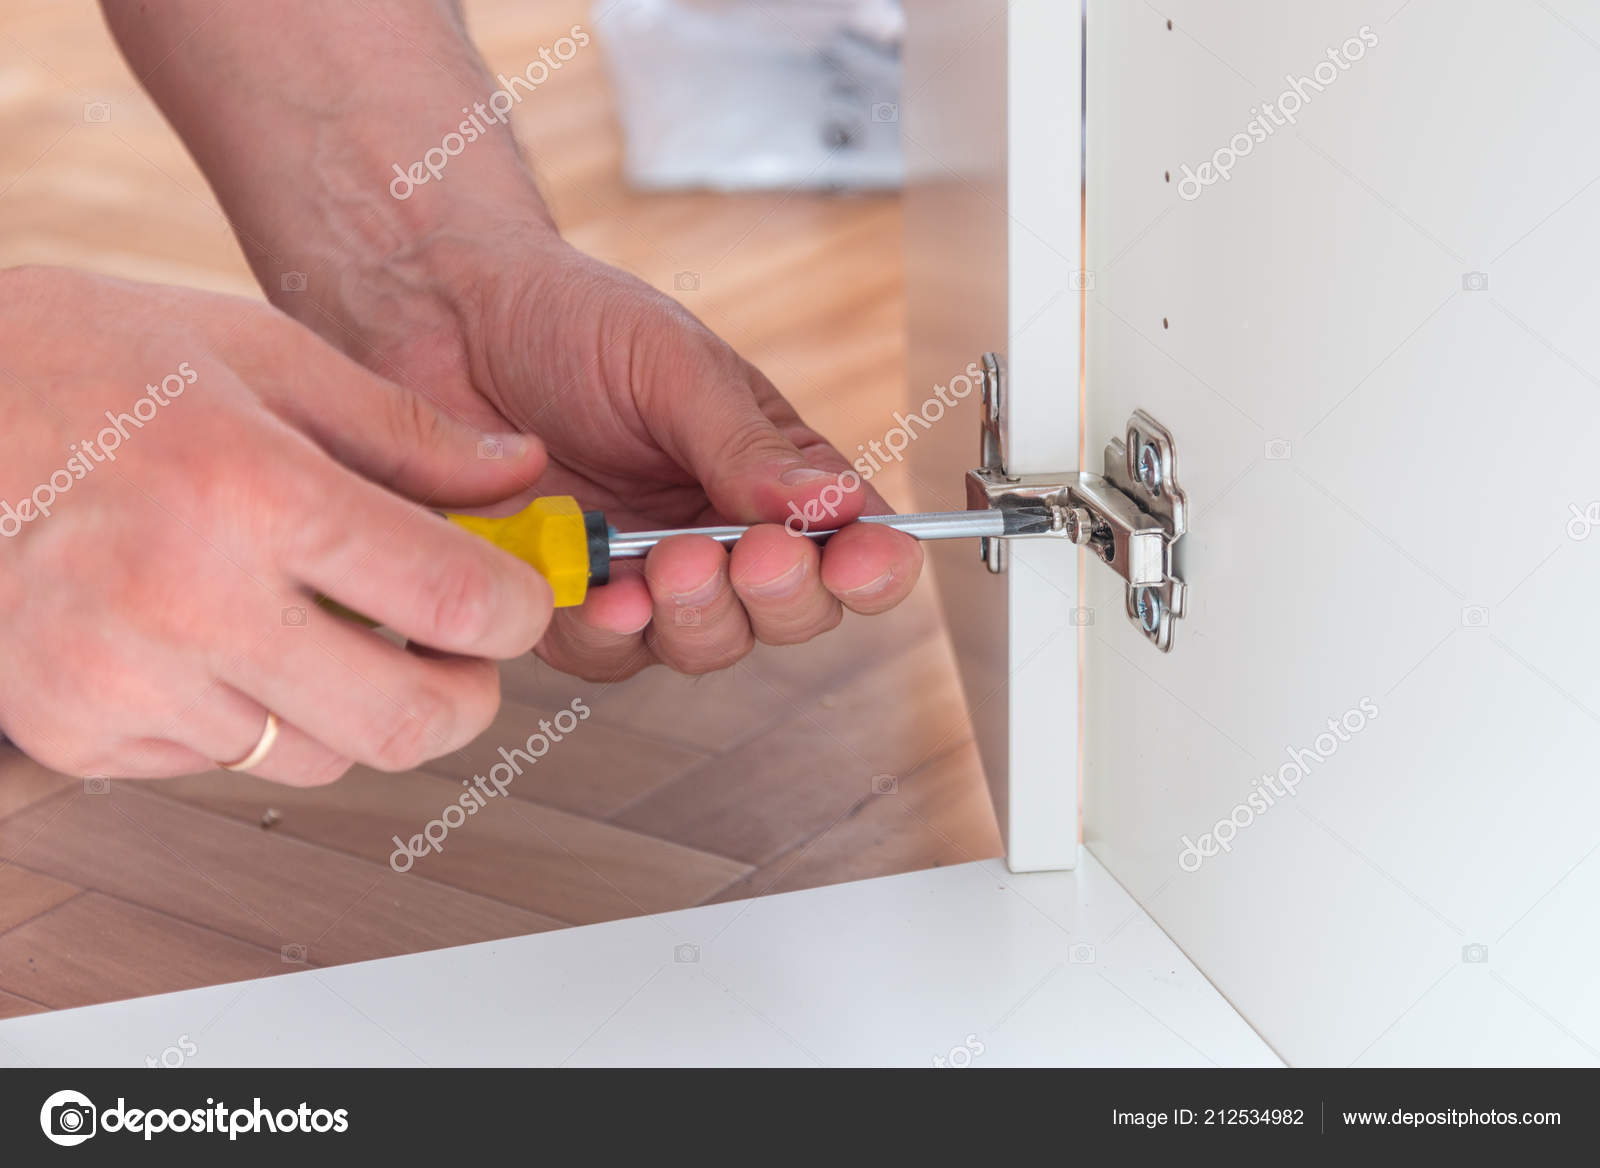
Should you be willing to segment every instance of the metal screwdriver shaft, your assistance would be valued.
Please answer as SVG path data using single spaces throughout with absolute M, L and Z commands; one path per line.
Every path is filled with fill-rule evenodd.
M 589 589 L 609 583 L 612 560 L 641 559 L 660 542 L 676 535 L 702 534 L 726 546 L 737 542 L 750 528 L 742 525 L 618 533 L 600 510 L 584 510 L 574 496 L 540 496 L 515 515 L 501 517 L 449 514 L 447 520 L 483 538 L 534 568 L 549 583 L 555 608 L 583 605 Z M 896 528 L 920 540 L 1000 537 L 1043 534 L 1058 530 L 1071 532 L 1074 510 L 1018 495 L 1005 495 L 991 508 L 955 512 L 868 516 L 859 521 Z M 793 533 L 821 544 L 839 532 L 839 528 Z
M 864 516 L 858 522 L 887 526 L 904 532 L 919 540 L 936 540 L 1028 534 L 1049 529 L 1051 521 L 1050 509 L 1044 504 L 1010 511 L 985 510 Z M 673 536 L 690 534 L 706 536 L 723 545 L 732 545 L 750 529 L 746 526 L 721 526 L 620 533 L 612 531 L 609 538 L 610 559 L 641 559 L 659 543 Z M 836 528 L 795 533 L 822 544 L 841 529 Z

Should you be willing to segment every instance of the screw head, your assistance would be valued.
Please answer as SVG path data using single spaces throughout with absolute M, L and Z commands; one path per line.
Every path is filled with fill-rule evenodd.
M 1068 541 L 1075 545 L 1082 545 L 1088 543 L 1092 537 L 1094 526 L 1093 514 L 1087 509 L 1082 507 L 1068 507 L 1062 509 L 1061 514 L 1064 534 Z
M 1160 626 L 1162 614 L 1162 603 L 1158 594 L 1149 587 L 1141 587 L 1135 593 L 1135 607 L 1140 625 L 1148 634 L 1155 634 Z
M 1141 483 L 1154 494 L 1160 494 L 1162 483 L 1161 463 L 1159 451 L 1153 442 L 1145 442 L 1139 452 L 1137 463 L 1138 476 Z

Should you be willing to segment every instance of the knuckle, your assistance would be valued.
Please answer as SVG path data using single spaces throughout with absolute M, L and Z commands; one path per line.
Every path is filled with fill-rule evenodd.
M 794 452 L 765 416 L 757 415 L 740 422 L 728 433 L 725 446 L 726 453 L 731 457 L 745 457 L 779 460 L 793 457 Z
M 756 638 L 747 625 L 738 636 L 723 643 L 707 643 L 692 645 L 671 645 L 663 643 L 657 647 L 657 652 L 664 662 L 676 671 L 691 676 L 700 676 L 729 668 L 750 653 L 755 648 Z
M 419 394 L 406 390 L 393 390 L 391 394 L 388 415 L 396 449 L 403 452 L 412 449 L 429 449 L 443 437 L 444 424 L 441 415 Z M 396 471 L 404 469 L 404 455 Z
M 403 710 L 397 710 L 387 725 L 378 731 L 371 753 L 371 764 L 380 770 L 395 772 L 411 770 L 448 749 L 448 730 L 451 718 L 445 704 L 431 697 L 407 703 Z
M 791 646 L 805 643 L 824 630 L 807 626 L 764 626 L 758 629 L 757 638 L 760 643 L 771 646 Z
M 460 557 L 442 569 L 430 584 L 426 607 L 430 613 L 433 631 L 446 645 L 475 644 L 489 631 L 493 618 L 496 588 L 492 572 L 481 560 L 470 557 Z
M 843 622 L 843 606 L 833 602 L 820 617 L 799 622 L 765 623 L 756 632 L 761 643 L 774 646 L 781 646 L 801 644 L 835 629 Z

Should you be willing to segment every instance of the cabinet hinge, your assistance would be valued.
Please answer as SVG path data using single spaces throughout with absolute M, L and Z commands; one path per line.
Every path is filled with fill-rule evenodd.
M 1001 510 L 1006 516 L 1006 536 L 981 540 L 981 553 L 991 572 L 1006 571 L 1008 540 L 1020 538 L 1061 539 L 1081 547 L 1124 579 L 1127 616 L 1161 652 L 1170 651 L 1175 621 L 1186 613 L 1186 587 L 1174 568 L 1174 545 L 1186 530 L 1186 496 L 1179 483 L 1176 445 L 1170 432 L 1145 411 L 1136 409 L 1122 436 L 1110 438 L 1105 447 L 1103 474 L 1082 471 L 1015 475 L 1007 472 L 1007 393 L 1003 361 L 992 352 L 983 356 L 981 466 L 968 471 L 966 482 L 967 510 Z

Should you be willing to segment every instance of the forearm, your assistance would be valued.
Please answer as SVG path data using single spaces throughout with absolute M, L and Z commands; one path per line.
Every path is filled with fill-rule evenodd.
M 519 104 L 528 87 L 488 105 L 500 85 L 473 48 L 454 0 L 363 0 L 359 4 L 298 0 L 228 6 L 213 16 L 214 0 L 168 0 L 151 5 L 102 0 L 108 22 L 126 57 L 199 162 L 238 232 L 247 259 L 273 301 L 349 350 L 374 342 L 351 335 L 365 319 L 382 319 L 395 290 L 426 279 L 432 251 L 448 248 L 452 236 L 480 237 L 497 232 L 553 232 L 552 222 L 518 153 L 505 106 Z

